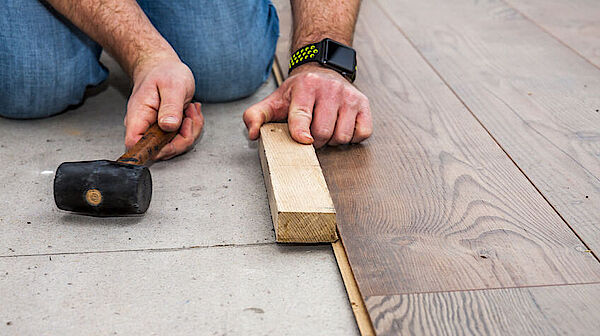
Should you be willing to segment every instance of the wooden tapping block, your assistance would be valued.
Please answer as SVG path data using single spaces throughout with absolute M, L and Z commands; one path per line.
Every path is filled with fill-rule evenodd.
M 336 212 L 313 146 L 300 144 L 294 141 L 290 136 L 287 124 L 283 123 L 270 123 L 262 126 L 260 132 L 259 153 L 273 221 L 275 229 L 277 242 L 304 243 L 335 242 L 338 238 L 336 228 Z

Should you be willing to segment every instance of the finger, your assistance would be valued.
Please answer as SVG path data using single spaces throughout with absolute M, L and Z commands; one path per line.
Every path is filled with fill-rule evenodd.
M 313 90 L 309 89 L 302 85 L 298 84 L 292 88 L 291 93 L 290 103 L 288 117 L 288 125 L 291 136 L 297 142 L 305 144 L 312 144 L 314 141 L 310 131 L 311 123 L 313 119 L 313 111 L 315 103 L 315 95 Z
M 194 143 L 193 127 L 193 119 L 186 117 L 183 122 L 179 132 L 172 141 L 163 148 L 156 157 L 156 160 L 167 160 L 173 157 L 184 153 L 188 151 L 192 148 Z
M 332 137 L 328 143 L 330 145 L 335 146 L 350 143 L 353 137 L 355 127 L 357 112 L 358 114 L 357 108 L 347 105 L 342 105 L 339 110 L 334 132 Z
M 181 124 L 184 109 L 189 102 L 186 98 L 186 93 L 182 86 L 180 87 L 172 85 L 166 85 L 159 88 L 160 100 L 160 104 L 158 112 L 158 120 L 160 128 L 167 132 L 171 132 L 177 130 Z
M 261 101 L 253 105 L 246 110 L 243 115 L 243 119 L 248 131 L 248 136 L 250 140 L 254 140 L 258 139 L 261 125 L 270 121 L 277 121 L 285 119 L 286 114 L 282 112 L 285 104 L 282 97 L 282 89 L 280 88 Z
M 356 122 L 353 137 L 351 143 L 359 143 L 371 136 L 373 129 L 372 118 L 370 109 L 368 102 L 364 107 L 360 109 L 356 117 Z
M 192 118 L 193 124 L 192 133 L 195 141 L 200 137 L 204 124 L 204 118 L 201 112 L 201 104 L 198 102 L 189 105 L 185 113 L 186 117 Z
M 146 131 L 156 120 L 156 111 L 147 104 L 140 104 L 135 96 L 133 97 L 128 104 L 127 112 L 124 123 L 126 127 L 125 144 L 128 149 L 132 147 L 136 144 Z
M 316 103 L 311 128 L 311 132 L 314 138 L 314 144 L 315 148 L 320 148 L 329 142 L 333 134 L 335 127 L 339 106 L 338 100 L 333 97 L 335 96 L 322 96 Z

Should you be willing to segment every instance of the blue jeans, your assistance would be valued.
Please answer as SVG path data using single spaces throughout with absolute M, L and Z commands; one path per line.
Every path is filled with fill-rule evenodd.
M 238 99 L 252 94 L 267 78 L 272 62 L 279 31 L 279 22 L 275 9 L 269 0 L 138 0 L 139 4 L 155 26 L 174 48 L 184 63 L 190 67 L 195 76 L 196 84 L 195 99 L 204 102 L 220 102 Z M 98 62 L 102 48 L 64 18 L 43 1 L 33 0 L 4 0 L 0 16 L 0 116 L 22 119 L 47 117 L 59 113 L 71 105 L 79 104 L 82 100 L 86 87 L 97 85 L 107 78 L 107 70 Z

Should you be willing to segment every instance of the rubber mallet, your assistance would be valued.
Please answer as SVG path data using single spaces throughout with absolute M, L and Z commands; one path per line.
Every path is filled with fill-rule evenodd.
M 115 161 L 104 160 L 71 162 L 64 162 L 57 169 L 54 181 L 54 197 L 56 205 L 60 209 L 93 216 L 120 216 L 140 214 L 145 213 L 151 203 L 152 189 L 152 183 L 150 171 L 147 167 L 164 146 L 173 139 L 177 132 L 163 132 L 157 124 L 153 124 L 133 147 Z

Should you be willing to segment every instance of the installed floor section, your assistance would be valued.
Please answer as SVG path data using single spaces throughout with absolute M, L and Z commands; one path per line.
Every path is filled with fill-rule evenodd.
M 192 152 L 167 162 L 159 162 L 152 166 L 154 189 L 152 204 L 146 216 L 133 218 L 93 218 L 64 213 L 55 208 L 52 195 L 53 173 L 60 162 L 117 158 L 123 150 L 123 119 L 129 87 L 126 78 L 110 58 L 102 59 L 112 70 L 108 85 L 78 108 L 45 120 L 19 121 L 0 119 L 0 155 L 3 167 L 0 171 L 0 329 L 1 335 L 79 335 L 83 334 L 232 335 L 350 335 L 358 333 L 330 246 L 276 246 L 256 145 L 247 141 L 241 116 L 243 110 L 275 89 L 272 79 L 253 96 L 233 103 L 202 106 L 206 121 L 204 137 Z
M 597 258 L 600 244 L 600 76 L 595 43 L 600 26 L 597 2 L 586 0 L 556 2 L 550 5 L 538 0 L 514 1 L 516 9 L 505 1 L 381 0 L 363 2 L 354 43 L 358 53 L 358 86 L 370 99 L 374 122 L 374 135 L 362 145 L 323 149 L 317 153 L 337 211 L 339 231 L 355 278 L 376 332 L 381 335 L 580 335 L 599 328 L 600 265 Z M 289 23 L 292 19 L 286 1 L 278 1 L 283 33 L 277 53 L 284 63 L 289 59 Z

